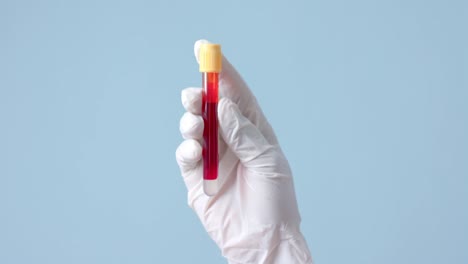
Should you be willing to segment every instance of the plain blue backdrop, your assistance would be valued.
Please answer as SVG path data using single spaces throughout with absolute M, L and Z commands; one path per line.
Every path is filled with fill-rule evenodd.
M 352 263 L 361 264 L 468 263 L 468 70 L 467 1 L 398 0 L 316 1 L 38 1 L 0 0 L 0 264 L 142 263 L 226 263 L 186 202 L 186 191 L 175 161 L 175 149 L 181 141 L 178 126 L 183 109 L 180 103 L 180 92 L 184 87 L 200 85 L 201 79 L 193 54 L 193 41 L 204 38 L 223 44 L 223 51 L 249 83 L 276 132 L 293 169 L 298 200 L 303 220 L 302 229 L 317 263 L 330 264 Z

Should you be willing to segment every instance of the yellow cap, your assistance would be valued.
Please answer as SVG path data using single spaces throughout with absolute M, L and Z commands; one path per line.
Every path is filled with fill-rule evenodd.
M 205 43 L 201 45 L 199 51 L 199 71 L 202 72 L 220 72 L 222 67 L 222 60 L 221 45 L 217 44 Z

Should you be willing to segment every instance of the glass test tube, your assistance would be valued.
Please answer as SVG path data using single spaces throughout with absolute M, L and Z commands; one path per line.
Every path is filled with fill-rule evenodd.
M 217 110 L 219 94 L 218 93 L 218 87 L 219 73 L 221 70 L 221 62 L 222 58 L 220 45 L 216 44 L 210 44 L 206 43 L 201 45 L 199 53 L 200 71 L 202 74 L 202 81 L 203 85 L 202 94 L 202 116 L 204 121 L 203 142 L 203 181 L 204 191 L 206 195 L 211 196 L 215 195 L 218 191 L 218 127 Z

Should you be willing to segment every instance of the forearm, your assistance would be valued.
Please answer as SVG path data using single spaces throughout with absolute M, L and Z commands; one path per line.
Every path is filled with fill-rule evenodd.
M 311 264 L 313 263 L 308 246 L 303 236 L 300 231 L 292 233 L 283 231 L 280 236 L 273 235 L 265 246 L 265 240 L 262 241 L 258 241 L 258 246 L 254 248 L 253 247 L 247 248 L 226 248 L 223 250 L 223 254 L 227 259 L 229 264 Z M 271 234 L 266 234 L 267 238 Z

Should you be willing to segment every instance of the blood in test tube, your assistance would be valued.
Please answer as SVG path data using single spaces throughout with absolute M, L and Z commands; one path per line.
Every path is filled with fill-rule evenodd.
M 218 73 L 203 73 L 204 81 L 202 109 L 204 123 L 203 142 L 203 166 L 204 170 L 203 175 L 204 180 L 217 180 L 218 172 L 218 123 L 217 116 L 218 94 Z
M 202 147 L 203 145 L 203 185 L 205 194 L 209 196 L 215 195 L 218 191 L 218 127 L 217 110 L 219 94 L 218 95 L 219 79 L 219 74 L 221 70 L 221 63 L 222 61 L 221 46 L 218 44 L 205 43 L 200 46 L 199 54 L 200 72 L 202 72 L 202 80 L 203 84 L 202 95 L 202 116 L 204 121 L 203 142 Z

